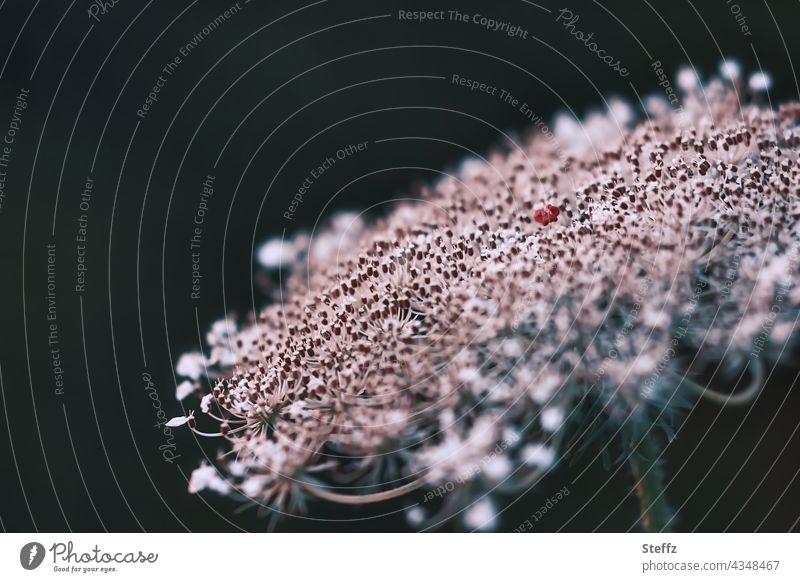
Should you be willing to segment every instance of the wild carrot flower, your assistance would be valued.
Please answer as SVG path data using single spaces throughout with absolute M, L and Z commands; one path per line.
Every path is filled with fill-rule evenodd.
M 797 284 L 800 236 L 799 104 L 770 109 L 757 99 L 748 104 L 736 65 L 724 64 L 724 77 L 702 85 L 691 70 L 678 73 L 683 96 L 679 112 L 657 97 L 647 100 L 648 116 L 635 125 L 632 109 L 618 100 L 606 115 L 592 115 L 582 125 L 565 117 L 557 120 L 555 136 L 569 154 L 568 164 L 554 142 L 534 135 L 519 148 L 464 164 L 462 171 L 423 191 L 420 201 L 398 204 L 390 215 L 367 222 L 355 215 L 339 215 L 332 228 L 312 240 L 303 233 L 289 241 L 267 243 L 259 256 L 265 266 L 292 269 L 280 298 L 239 327 L 229 319 L 214 325 L 208 337 L 209 355 L 191 354 L 180 359 L 177 370 L 192 384 L 178 389 L 180 399 L 201 388 L 200 375 L 209 369 L 212 383 L 202 398 L 196 431 L 219 437 L 223 450 L 215 467 L 204 464 L 192 475 L 190 490 L 209 488 L 280 508 L 299 507 L 309 496 L 341 503 L 368 503 L 451 484 L 450 514 L 459 512 L 469 528 L 496 528 L 495 503 L 485 493 L 525 491 L 578 441 L 572 437 L 598 418 L 618 429 L 633 456 L 652 425 L 668 425 L 670 408 L 686 397 L 676 391 L 691 390 L 723 403 L 743 401 L 757 393 L 769 345 L 787 342 L 797 323 L 800 289 Z M 741 376 L 753 385 L 728 394 L 689 379 L 722 361 L 724 378 Z M 425 508 L 413 507 L 408 520 L 420 529 L 439 520 Z M 760 74 L 749 81 L 754 92 L 768 88 L 769 78 Z M 637 481 L 644 482 L 651 468 L 632 463 Z M 175 421 L 194 425 L 192 414 Z

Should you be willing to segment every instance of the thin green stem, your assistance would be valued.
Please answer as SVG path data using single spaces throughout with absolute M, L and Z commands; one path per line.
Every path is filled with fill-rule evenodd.
M 648 533 L 668 532 L 672 514 L 667 502 L 664 487 L 664 476 L 658 461 L 660 447 L 652 430 L 639 439 L 630 457 L 630 463 L 635 481 L 635 490 L 639 501 L 643 529 Z

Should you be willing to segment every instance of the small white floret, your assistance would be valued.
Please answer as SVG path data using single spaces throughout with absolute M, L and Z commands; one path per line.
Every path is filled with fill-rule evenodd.
M 204 396 L 201 400 L 200 408 L 202 412 L 207 413 L 210 411 L 210 404 L 213 398 L 213 395 L 209 393 Z
M 737 61 L 730 59 L 725 59 L 720 62 L 719 69 L 720 74 L 723 78 L 732 82 L 741 78 L 741 66 Z
M 497 517 L 495 507 L 491 500 L 487 498 L 483 498 L 475 503 L 465 512 L 463 520 L 465 525 L 471 530 L 492 531 L 496 529 L 497 521 Z
M 541 444 L 532 444 L 525 447 L 522 451 L 522 458 L 525 464 L 531 466 L 541 468 L 547 468 L 551 466 L 555 460 L 555 453 L 553 449 Z
M 693 91 L 699 84 L 699 80 L 694 70 L 690 67 L 682 67 L 678 70 L 676 82 L 679 88 L 687 93 Z
M 423 523 L 426 518 L 426 514 L 425 510 L 421 507 L 417 505 L 417 506 L 412 507 L 406 511 L 406 519 L 409 525 L 413 527 L 417 527 Z
M 506 456 L 502 455 L 503 456 L 496 456 L 487 462 L 483 470 L 484 474 L 492 481 L 500 481 L 506 478 L 511 472 L 513 468 L 511 462 Z
M 542 428 L 546 431 L 552 433 L 557 431 L 560 427 L 564 418 L 564 414 L 562 409 L 558 407 L 550 407 L 544 409 L 541 414 L 540 421 Z
M 762 72 L 758 72 L 751 75 L 748 82 L 750 89 L 755 92 L 766 92 L 772 87 L 772 78 L 768 73 Z

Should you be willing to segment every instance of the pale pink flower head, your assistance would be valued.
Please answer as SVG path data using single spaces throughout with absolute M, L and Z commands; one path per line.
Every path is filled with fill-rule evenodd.
M 800 237 L 799 104 L 790 104 L 773 111 L 756 100 L 749 104 L 731 80 L 740 76 L 728 66 L 726 78 L 702 84 L 693 69 L 682 70 L 677 81 L 685 96 L 679 111 L 657 97 L 647 100 L 647 118 L 637 123 L 630 107 L 621 102 L 581 124 L 563 115 L 555 124 L 554 140 L 535 135 L 516 149 L 464 165 L 462 172 L 424 190 L 420 201 L 399 203 L 387 216 L 371 219 L 352 214 L 340 216 L 321 234 L 265 243 L 257 257 L 264 266 L 291 273 L 276 301 L 237 328 L 232 321 L 212 333 L 214 357 L 189 353 L 178 362 L 178 373 L 195 383 L 208 371 L 212 384 L 202 397 L 197 430 L 219 437 L 223 449 L 214 467 L 204 464 L 192 475 L 191 491 L 207 488 L 285 510 L 298 510 L 310 496 L 342 503 L 366 503 L 443 488 L 460 501 L 461 518 L 470 530 L 497 527 L 497 505 L 486 493 L 527 491 L 570 448 L 569 431 L 584 425 L 588 410 L 612 424 L 664 422 L 660 413 L 680 401 L 675 392 L 708 363 L 723 362 L 730 373 L 756 377 L 772 342 L 791 339 L 800 301 L 797 285 Z M 430 506 L 407 513 L 416 528 L 437 522 Z M 769 78 L 753 76 L 749 85 L 756 92 L 769 89 Z M 189 398 L 189 386 L 182 385 L 178 396 Z

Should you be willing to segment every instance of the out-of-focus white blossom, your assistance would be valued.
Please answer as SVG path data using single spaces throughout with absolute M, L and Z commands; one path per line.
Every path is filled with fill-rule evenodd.
M 209 489 L 224 495 L 230 493 L 230 486 L 226 480 L 220 477 L 216 468 L 204 462 L 196 469 L 192 472 L 188 488 L 190 493 L 196 493 L 205 489 Z
M 755 92 L 766 92 L 772 87 L 772 78 L 768 73 L 762 72 L 758 72 L 751 75 L 748 81 L 748 84 L 751 90 Z
M 195 386 L 193 382 L 187 380 L 182 382 L 177 385 L 176 390 L 176 400 L 181 401 L 188 396 L 194 392 Z
M 484 497 L 476 502 L 464 512 L 464 523 L 467 528 L 471 530 L 488 531 L 494 531 L 497 526 L 497 517 L 495 505 L 488 497 Z
M 189 378 L 192 380 L 198 380 L 204 372 L 207 362 L 204 356 L 200 353 L 193 352 L 184 354 L 180 357 L 176 366 L 176 371 L 178 375 Z
M 556 456 L 555 451 L 551 448 L 541 444 L 537 443 L 535 444 L 527 445 L 522 451 L 522 459 L 525 464 L 537 467 L 545 468 L 549 467 L 554 463 Z
M 259 264 L 268 269 L 275 269 L 293 263 L 296 257 L 296 252 L 290 242 L 277 238 L 268 241 L 261 245 L 257 252 L 257 259 Z

